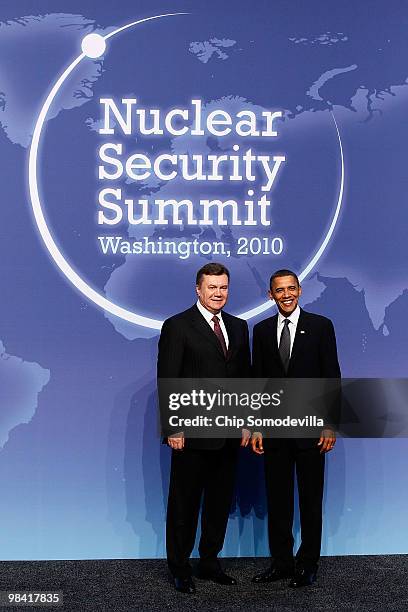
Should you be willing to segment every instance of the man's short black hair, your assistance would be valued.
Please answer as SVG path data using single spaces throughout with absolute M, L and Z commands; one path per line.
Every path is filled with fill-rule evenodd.
M 300 285 L 298 277 L 293 271 L 286 269 L 282 269 L 275 272 L 274 272 L 270 278 L 270 289 L 272 289 L 272 285 L 273 281 L 275 278 L 279 278 L 287 276 L 291 276 L 295 278 L 298 286 L 299 287 Z
M 210 263 L 206 264 L 197 272 L 196 279 L 196 286 L 200 286 L 203 275 L 214 275 L 219 276 L 224 274 L 227 275 L 228 281 L 230 278 L 230 274 L 227 268 L 223 265 L 219 263 Z

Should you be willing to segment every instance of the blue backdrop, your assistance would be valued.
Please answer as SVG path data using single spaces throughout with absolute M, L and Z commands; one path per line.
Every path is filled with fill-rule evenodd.
M 405 377 L 407 369 L 407 190 L 408 8 L 404 2 L 379 0 L 356 3 L 313 1 L 194 1 L 105 3 L 50 0 L 2 2 L 0 9 L 1 294 L 0 305 L 0 554 L 3 559 L 164 557 L 164 524 L 170 452 L 159 443 L 155 398 L 155 366 L 159 325 L 131 322 L 134 315 L 158 321 L 193 304 L 195 271 L 209 260 L 220 260 L 231 269 L 230 313 L 247 313 L 250 326 L 273 312 L 265 309 L 268 278 L 273 269 L 285 266 L 304 272 L 302 306 L 334 320 L 344 377 Z M 406 553 L 408 542 L 405 521 L 407 503 L 406 440 L 339 440 L 327 463 L 323 555 Z M 191 100 L 201 100 L 203 118 L 220 109 L 232 117 L 241 112 L 281 112 L 274 137 L 202 134 L 123 134 L 116 116 L 113 136 L 99 133 L 104 124 L 100 98 L 111 98 L 121 108 L 121 98 L 134 98 L 143 109 L 191 109 Z M 229 168 L 221 181 L 161 180 L 154 175 L 105 181 L 99 179 L 100 145 L 123 142 L 123 161 L 137 151 L 153 160 L 160 154 L 201 156 L 207 165 L 209 156 L 244 154 L 284 157 L 272 189 L 265 192 L 261 165 L 254 169 L 253 178 L 229 181 Z M 148 199 L 151 219 L 156 199 L 190 199 L 200 221 L 199 199 L 235 200 L 240 212 L 251 188 L 254 201 L 267 194 L 269 225 L 237 225 L 227 212 L 225 224 L 191 225 L 183 212 L 181 225 L 136 224 L 98 225 L 98 193 L 105 187 L 122 190 L 123 198 Z M 268 555 L 261 459 L 243 451 L 224 555 Z M 83 57 L 61 85 L 43 120 L 36 169 L 42 212 L 55 245 L 87 288 L 85 292 L 63 272 L 40 236 L 28 166 L 33 132 L 47 97 L 58 78 L 81 53 L 81 40 L 93 31 L 106 38 L 107 51 L 99 58 Z M 129 240 L 224 243 L 229 254 L 169 255 L 102 253 L 98 236 L 116 236 Z M 282 238 L 283 253 L 239 253 L 239 240 Z M 120 26 L 163 13 L 187 13 L 148 21 L 115 33 Z M 90 298 L 91 290 L 114 306 L 103 310 Z M 133 315 L 122 316 L 116 306 Z

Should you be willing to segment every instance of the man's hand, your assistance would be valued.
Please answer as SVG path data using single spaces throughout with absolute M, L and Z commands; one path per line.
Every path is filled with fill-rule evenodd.
M 263 437 L 261 433 L 259 432 L 255 432 L 252 434 L 251 443 L 252 449 L 255 453 L 260 455 L 264 453 L 263 446 Z
M 251 437 L 251 432 L 248 430 L 243 428 L 242 430 L 242 434 L 240 446 L 242 447 L 246 447 L 248 444 Z
M 336 435 L 334 431 L 330 429 L 326 429 L 322 431 L 318 444 L 321 448 L 320 449 L 320 453 L 326 453 L 332 450 L 336 442 Z
M 183 431 L 179 433 L 175 434 L 167 438 L 168 445 L 174 450 L 182 450 L 184 447 L 184 436 Z

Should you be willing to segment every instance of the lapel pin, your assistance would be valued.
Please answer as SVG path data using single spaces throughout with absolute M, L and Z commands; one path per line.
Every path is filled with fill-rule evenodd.
M 300 331 L 301 334 L 305 334 L 305 331 L 304 330 L 300 330 Z

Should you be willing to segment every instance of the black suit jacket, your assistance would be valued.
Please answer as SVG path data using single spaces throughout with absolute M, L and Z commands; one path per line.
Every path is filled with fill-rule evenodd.
M 228 334 L 229 344 L 227 356 L 225 357 L 218 339 L 208 323 L 195 305 L 193 307 L 166 320 L 162 328 L 159 343 L 157 371 L 157 378 L 234 378 L 249 377 L 251 372 L 249 338 L 248 327 L 246 322 L 223 311 L 222 318 Z M 219 448 L 224 445 L 225 440 L 215 439 L 190 439 L 185 441 L 185 447 L 207 449 Z
M 341 374 L 338 360 L 335 334 L 332 322 L 327 317 L 309 313 L 300 308 L 300 313 L 287 374 L 285 373 L 279 353 L 277 339 L 277 330 L 278 314 L 258 323 L 254 328 L 253 339 L 253 371 L 255 377 L 264 378 L 340 378 Z M 338 421 L 338 414 L 340 398 L 339 396 L 334 403 L 334 409 L 337 414 L 333 414 L 333 422 Z M 297 442 L 302 446 L 308 446 L 316 444 L 315 440 L 305 439 Z M 270 439 L 269 441 L 265 440 L 266 445 L 277 445 L 280 440 Z

